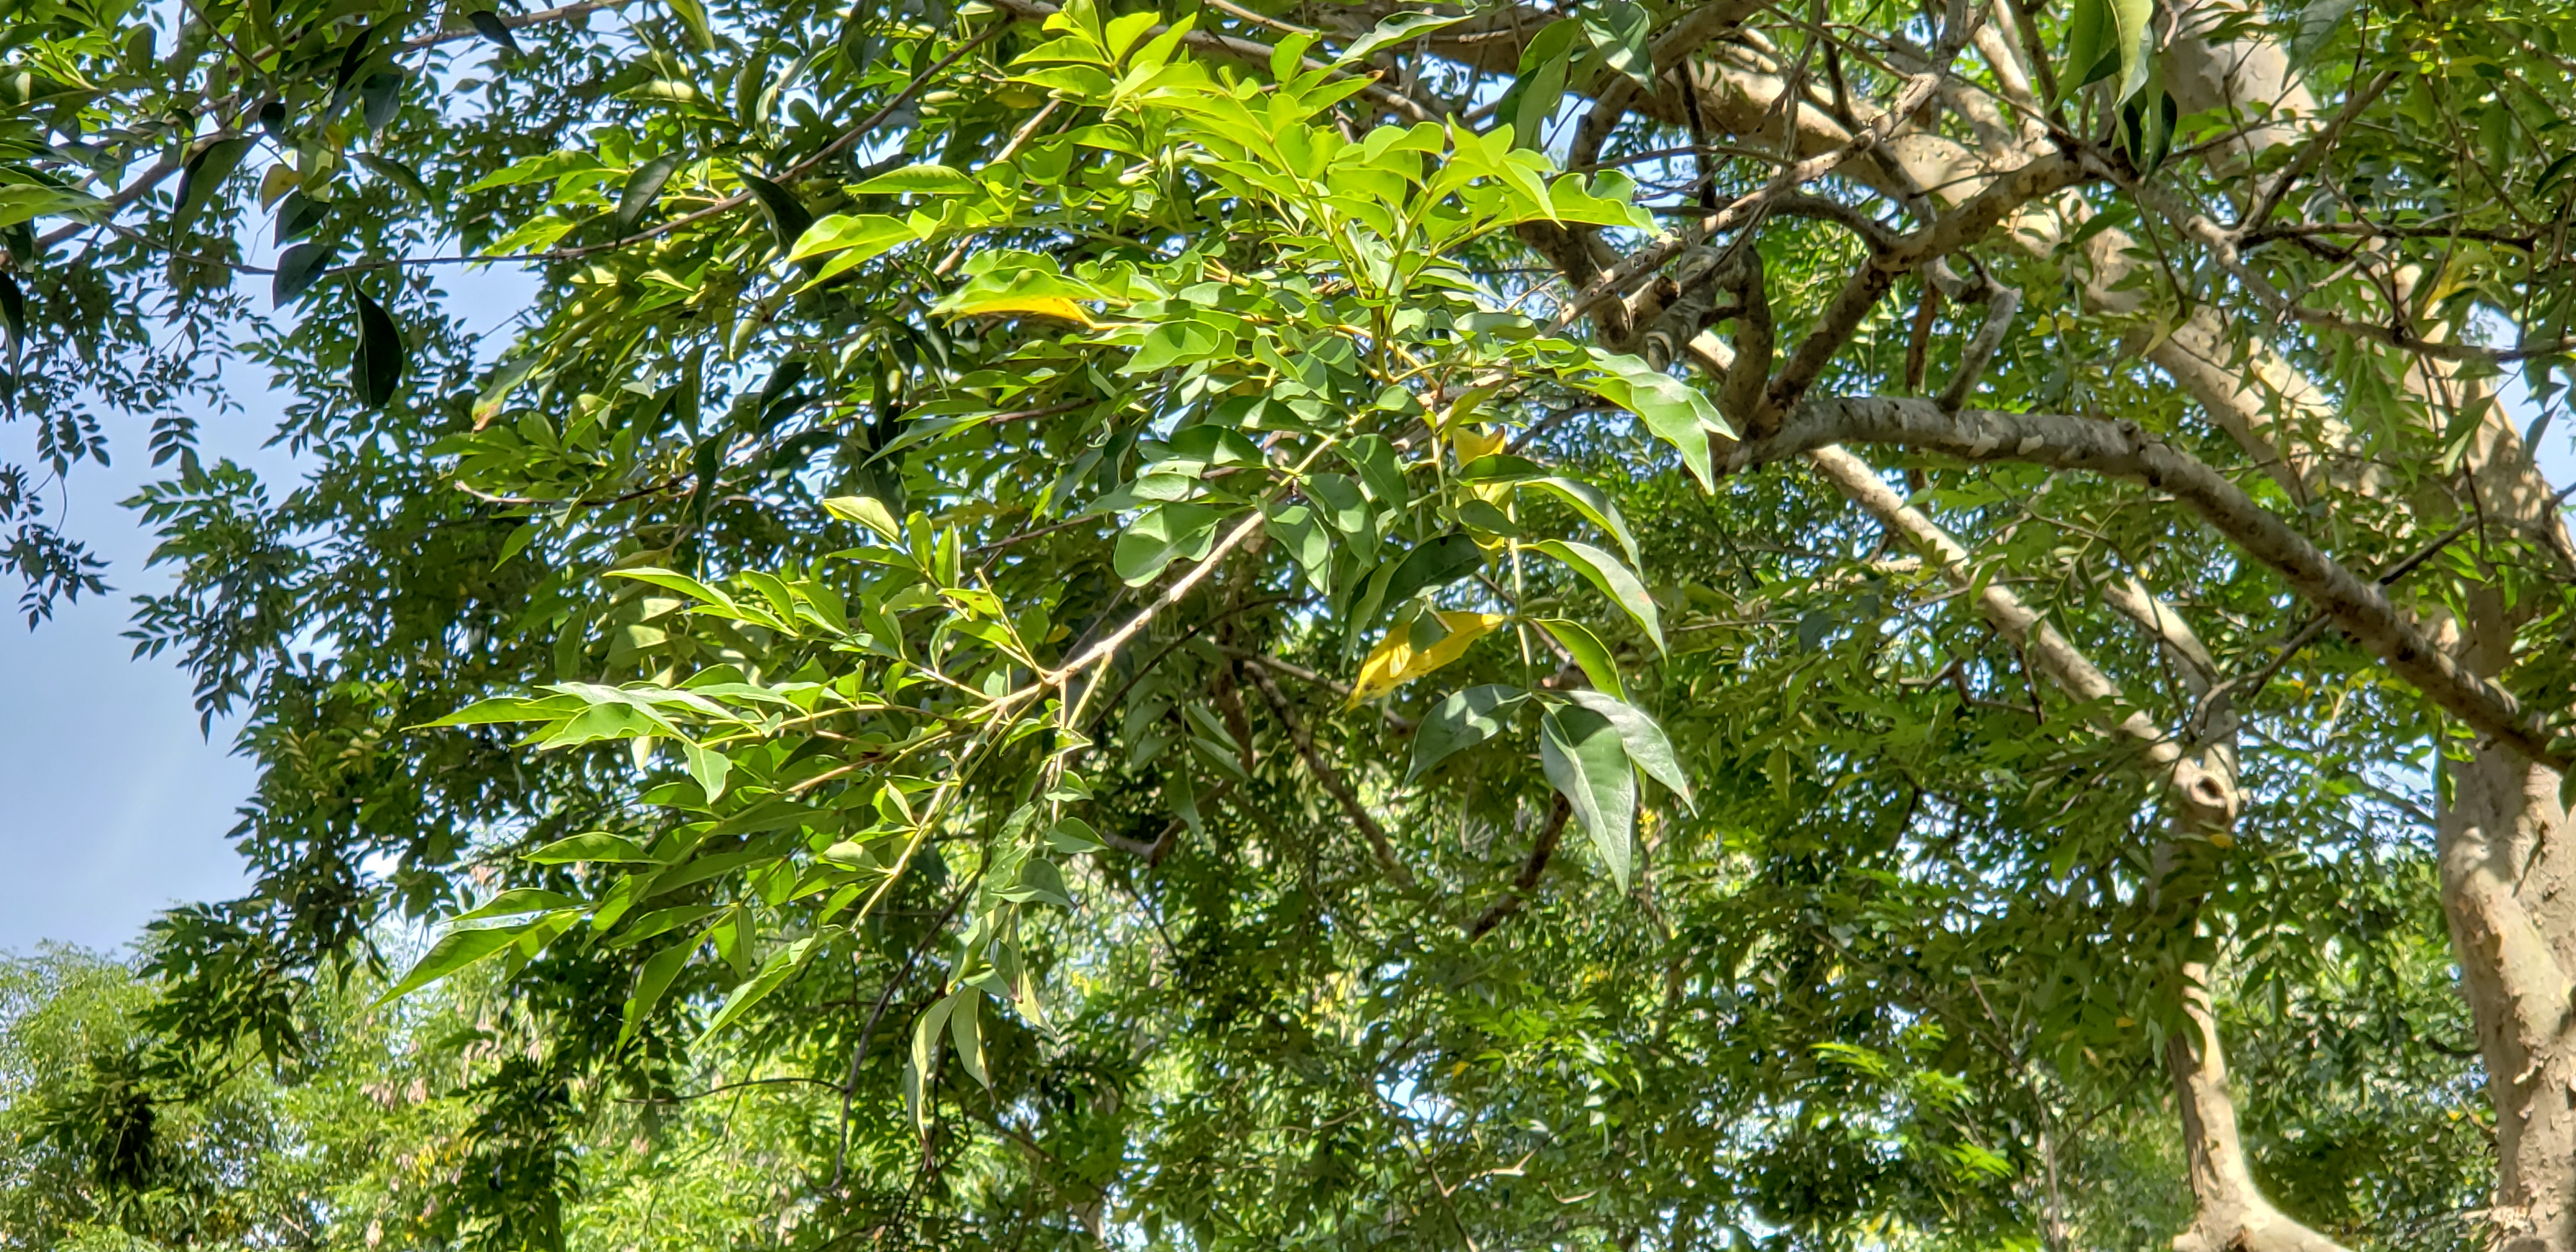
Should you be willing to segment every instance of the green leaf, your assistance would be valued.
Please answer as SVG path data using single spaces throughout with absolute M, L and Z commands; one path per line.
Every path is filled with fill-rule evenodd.
M 713 51 L 717 45 L 703 0 L 667 0 L 670 9 L 682 22 L 697 45 L 703 50 Z
M 193 219 L 206 205 L 220 186 L 238 167 L 250 150 L 251 142 L 247 137 L 234 136 L 215 140 L 190 157 L 183 167 L 169 222 L 170 235 L 174 239 L 184 236 Z
M 1113 549 L 1113 568 L 1130 587 L 1152 582 L 1174 559 L 1200 560 L 1214 548 L 1214 529 L 1224 515 L 1219 509 L 1197 504 L 1176 502 L 1160 505 L 1150 510 L 1119 535 Z
M 496 12 L 486 9 L 470 11 L 467 15 L 467 20 L 474 30 L 486 39 L 514 56 L 525 55 L 511 30 Z
M 723 753 L 683 739 L 682 744 L 689 774 L 703 789 L 707 803 L 712 804 L 724 794 L 732 762 Z
M 1656 437 L 1674 446 L 1703 489 L 1714 490 L 1713 464 L 1707 437 L 1713 433 L 1735 439 L 1738 431 L 1700 390 L 1653 368 L 1639 357 L 1593 349 L 1589 353 L 1592 362 L 1605 373 L 1570 380 L 1638 415 Z
M 1023 861 L 1016 884 L 997 893 L 1004 899 L 1019 903 L 1040 902 L 1071 910 L 1077 907 L 1063 878 L 1060 867 L 1044 857 L 1033 856 Z
M 1616 731 L 1629 758 L 1643 771 L 1689 805 L 1693 803 L 1692 791 L 1668 738 L 1657 724 L 1643 712 L 1621 699 L 1604 692 L 1578 689 L 1564 693 L 1571 701 L 1605 718 Z
M 418 172 L 407 164 L 378 154 L 360 153 L 353 158 L 372 172 L 401 188 L 421 203 L 436 203 L 438 199 L 431 191 Z
M 456 712 L 427 723 L 428 728 L 551 720 L 579 712 L 586 704 L 577 697 L 548 696 L 539 698 L 501 697 L 485 699 Z
M 911 1102 L 917 1128 L 927 1128 L 927 1094 L 931 1088 L 936 1075 L 945 1025 L 965 990 L 961 989 L 937 1000 L 916 1019 L 909 1066 L 913 1080 L 913 1098 Z
M 1102 850 L 1106 845 L 1092 826 L 1079 817 L 1065 816 L 1050 829 L 1048 836 L 1049 846 L 1057 852 L 1070 855 Z
M 506 950 L 559 914 L 546 914 L 533 921 L 513 926 L 451 929 L 392 988 L 374 1002 L 374 1007 L 384 1006 L 420 988 Z
M 1603 53 L 1605 64 L 1650 94 L 1656 91 L 1655 74 L 1650 45 L 1652 20 L 1645 7 L 1630 0 L 1609 0 L 1582 8 L 1583 28 L 1596 49 Z
M 1534 618 L 1529 620 L 1543 628 L 1571 653 L 1576 664 L 1596 688 L 1619 698 L 1625 699 L 1624 685 L 1619 670 L 1609 649 L 1588 627 L 1577 621 L 1555 618 Z
M 706 1034 L 712 1035 L 721 1032 L 740 1018 L 747 1011 L 801 972 L 826 935 L 818 934 L 806 937 L 773 952 L 752 977 L 736 987 L 707 1026 Z
M 1385 584 L 1380 603 L 1381 608 L 1399 604 L 1423 590 L 1444 587 L 1482 567 L 1484 557 L 1481 549 L 1473 537 L 1453 532 L 1415 547 L 1397 565 Z
M 1434 13 L 1405 12 L 1391 15 L 1379 22 L 1371 32 L 1350 44 L 1336 60 L 1336 64 L 1347 65 L 1363 60 L 1380 49 L 1426 35 L 1466 21 L 1472 14 L 1445 15 Z
M 396 396 L 406 363 L 406 352 L 399 329 L 387 311 L 355 286 L 350 289 L 358 304 L 359 343 L 352 364 L 352 382 L 362 408 L 371 410 L 384 407 Z
M 925 194 L 932 195 L 981 194 L 984 186 L 965 173 L 952 167 L 933 163 L 922 163 L 899 168 L 874 177 L 850 190 L 853 195 Z
M 889 215 L 855 215 L 833 214 L 818 221 L 799 240 L 790 253 L 790 260 L 801 260 L 817 256 L 837 253 L 833 259 L 815 272 L 814 281 L 821 282 L 920 238 L 909 223 Z
M 2154 0 L 2073 0 L 2067 24 L 2068 36 L 2066 70 L 2059 76 L 2061 96 L 2080 88 L 2116 76 L 2113 103 L 2125 103 L 2145 85 L 2149 67 L 2150 25 Z
M 1529 546 L 1536 550 L 1564 562 L 1616 603 L 1637 622 L 1660 652 L 1665 648 L 1657 607 L 1636 575 L 1611 554 L 1592 546 L 1572 541 L 1550 540 Z
M 814 222 L 811 214 L 793 194 L 781 186 L 746 169 L 738 172 L 740 180 L 762 209 L 772 228 L 780 252 L 792 254 L 797 243 Z
M 23 291 L 12 276 L 0 272 L 0 331 L 5 331 L 8 340 L 9 358 L 9 377 L 15 378 L 25 341 L 26 303 Z
M 644 1020 L 659 1003 L 678 974 L 701 944 L 702 940 L 692 939 L 657 952 L 639 967 L 633 987 L 624 1007 L 623 1023 L 619 1037 L 620 1046 L 633 1038 Z
M 626 180 L 614 217 L 621 229 L 632 230 L 653 206 L 670 179 L 685 159 L 684 154 L 675 151 L 658 155 L 637 168 Z
M 307 241 L 291 245 L 279 255 L 272 280 L 272 306 L 282 306 L 294 300 L 309 288 L 327 267 L 335 250 L 329 243 Z
M 1606 718 L 1578 705 L 1551 710 L 1541 720 L 1541 755 L 1543 770 L 1553 786 L 1568 799 L 1577 820 L 1588 834 L 1622 893 L 1628 890 L 1633 870 L 1632 851 L 1636 795 L 1633 771 L 1618 732 Z
M 984 995 L 961 988 L 957 994 L 961 1000 L 949 1016 L 952 1044 L 969 1075 L 989 1090 L 991 1082 L 985 1063 L 980 1035 L 980 1018 Z
M 1520 688 L 1493 683 L 1450 693 L 1430 710 L 1414 733 L 1406 781 L 1410 783 L 1448 757 L 1500 734 L 1506 724 L 1499 714 L 1527 696 Z
M 502 892 L 486 903 L 454 919 L 457 923 L 571 907 L 582 903 L 574 898 L 555 891 L 532 888 L 513 888 Z
M 1275 506 L 1265 523 L 1266 532 L 1293 560 L 1317 592 L 1330 593 L 1332 540 L 1312 509 L 1304 505 Z
M 632 839 L 602 831 L 592 831 L 558 840 L 525 854 L 522 859 L 539 864 L 586 863 L 633 863 L 656 864 L 660 863 Z
M 1622 515 L 1605 493 L 1587 483 L 1558 476 L 1549 476 L 1524 481 L 1525 486 L 1541 490 L 1557 496 L 1619 543 L 1629 562 L 1636 565 L 1640 560 L 1637 544 Z

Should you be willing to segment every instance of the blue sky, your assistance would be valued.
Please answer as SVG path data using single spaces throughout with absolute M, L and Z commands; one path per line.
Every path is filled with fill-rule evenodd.
M 200 735 L 187 679 L 168 658 L 131 660 L 123 632 L 132 595 L 165 588 L 167 575 L 144 567 L 151 539 L 118 503 L 157 474 L 145 463 L 143 422 L 110 427 L 112 467 L 81 466 L 55 491 L 67 527 L 109 561 L 113 593 L 60 608 L 54 619 L 30 634 L 19 619 L 0 616 L 0 862 L 14 871 L 0 876 L 0 950 L 23 951 L 49 939 L 109 950 L 132 940 L 153 915 L 174 903 L 227 898 L 248 886 L 226 836 L 254 782 L 250 765 L 229 753 L 233 724 L 217 721 L 211 740 Z M 231 379 L 248 412 L 204 424 L 200 454 L 250 464 L 283 495 L 297 469 L 282 450 L 262 448 L 276 421 L 255 375 Z M 524 304 L 528 280 L 514 273 L 441 275 L 454 307 L 487 333 Z M 2575 420 L 2560 420 L 2542 460 L 2555 484 L 2576 482 Z M 0 460 L 24 460 L 33 442 L 27 423 L 0 425 Z
M 80 464 L 47 494 L 62 525 L 109 563 L 110 594 L 59 606 L 53 618 L 29 633 L 21 616 L 0 614 L 0 862 L 16 871 L 0 875 L 0 951 L 26 951 L 47 940 L 111 951 L 135 938 L 145 923 L 171 904 L 238 897 L 249 885 L 227 836 L 255 783 L 252 766 L 229 751 L 238 721 L 217 720 L 209 737 L 201 734 L 188 680 L 171 657 L 130 659 L 131 642 L 123 638 L 133 596 L 167 589 L 169 572 L 144 568 L 154 539 L 119 502 L 167 471 L 147 464 L 148 420 L 106 422 L 111 465 Z M 284 449 L 265 447 L 281 412 L 256 368 L 235 368 L 224 379 L 244 413 L 201 418 L 199 453 L 207 461 L 228 457 L 260 473 L 275 499 L 292 490 L 300 469 Z M 531 281 L 515 271 L 440 273 L 446 306 L 484 334 L 487 359 L 507 343 L 493 332 L 526 303 Z M 0 424 L 0 462 L 28 462 L 35 438 L 28 423 Z M 0 586 L 0 609 L 15 604 L 15 580 Z

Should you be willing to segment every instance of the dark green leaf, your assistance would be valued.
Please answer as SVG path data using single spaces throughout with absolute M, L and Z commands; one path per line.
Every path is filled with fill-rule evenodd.
M 1505 720 L 1497 715 L 1527 695 L 1517 687 L 1495 684 L 1474 687 L 1451 693 L 1431 709 L 1414 733 L 1406 782 L 1411 782 L 1448 757 L 1499 734 L 1504 728 Z
M 1632 874 L 1632 851 L 1636 794 L 1633 772 L 1619 735 L 1608 719 L 1580 706 L 1555 709 L 1541 718 L 1541 756 L 1543 768 L 1552 785 L 1567 798 L 1580 825 L 1589 836 L 1621 891 L 1627 891 Z
M 523 936 L 535 931 L 553 916 L 549 915 L 535 921 L 500 927 L 452 929 L 388 991 L 375 1002 L 379 1006 L 397 1000 L 413 991 L 508 949 Z
M 1201 560 L 1214 546 L 1214 529 L 1223 515 L 1219 510 L 1204 505 L 1178 502 L 1155 506 L 1119 535 L 1112 553 L 1113 568 L 1131 587 L 1153 581 L 1174 559 Z
M 352 382 L 362 408 L 375 409 L 387 405 L 397 393 L 406 363 L 406 351 L 398 327 L 384 308 L 353 286 L 351 290 L 358 304 L 359 344 L 352 363 Z
M 781 253 L 792 251 L 797 241 L 813 223 L 812 215 L 794 195 L 774 182 L 745 170 L 739 176 L 744 185 L 761 207 L 771 225 Z
M 653 158 L 637 168 L 630 176 L 622 192 L 616 212 L 616 220 L 621 228 L 631 230 L 653 206 L 669 179 L 685 159 L 681 152 L 669 152 Z
M 1651 718 L 1625 701 L 1604 692 L 1578 689 L 1564 693 L 1575 703 L 1605 718 L 1616 731 L 1629 758 L 1647 775 L 1664 785 L 1688 805 L 1692 803 L 1692 790 L 1666 734 Z
M 1657 607 L 1636 575 L 1611 554 L 1592 546 L 1573 541 L 1551 540 L 1530 546 L 1536 550 L 1566 563 L 1616 603 L 1636 621 L 1660 651 L 1664 646 Z
M 468 13 L 468 21 L 476 31 L 486 39 L 515 56 L 524 54 L 510 28 L 497 13 L 490 10 L 475 10 Z
M 328 266 L 334 251 L 330 244 L 308 241 L 291 245 L 279 256 L 272 282 L 273 305 L 282 306 L 294 300 L 309 288 Z
M 184 235 L 195 217 L 209 202 L 219 187 L 238 167 L 250 149 L 250 139 L 235 136 L 216 140 L 198 151 L 183 167 L 170 219 L 170 236 L 175 239 Z
M 1383 607 L 1399 604 L 1423 590 L 1444 587 L 1480 568 L 1484 562 L 1482 550 L 1473 538 L 1464 534 L 1449 534 L 1417 546 L 1402 559 L 1388 579 L 1379 603 Z

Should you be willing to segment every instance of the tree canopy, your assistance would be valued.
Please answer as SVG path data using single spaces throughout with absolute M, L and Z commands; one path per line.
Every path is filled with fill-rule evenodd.
M 2576 1248 L 2576 830 L 2576 542 L 2538 461 L 2575 357 L 2576 70 L 2564 6 L 2201 0 L 1490 3 L 586 0 L 550 10 L 358 0 L 0 0 L 0 279 L 9 415 L 38 436 L 0 491 L 29 619 L 105 583 L 42 489 L 106 456 L 101 414 L 149 415 L 159 480 L 133 499 L 177 585 L 136 603 L 136 651 L 175 654 L 262 772 L 237 834 L 256 891 L 167 914 L 130 972 L 58 955 L 11 974 L 11 1059 L 9 1205 L 38 1229 L 175 1246 L 1414 1247 Z M 197 450 L 232 360 L 266 371 L 312 474 L 280 484 Z M 441 278 L 473 265 L 527 273 L 535 295 L 499 334 L 477 335 Z

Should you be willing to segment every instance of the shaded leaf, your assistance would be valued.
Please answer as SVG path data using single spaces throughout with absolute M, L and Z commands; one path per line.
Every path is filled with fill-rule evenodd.
M 352 382 L 362 408 L 379 409 L 391 401 L 397 393 L 406 362 L 405 348 L 398 328 L 388 312 L 365 293 L 351 287 L 358 306 L 359 344 L 352 363 Z
M 1553 786 L 1568 799 L 1577 820 L 1589 836 L 1621 891 L 1627 891 L 1633 873 L 1632 852 L 1636 795 L 1633 771 L 1617 730 L 1602 716 L 1578 705 L 1551 710 L 1541 720 L 1541 758 L 1544 771 Z
M 1406 779 L 1409 783 L 1451 756 L 1501 733 L 1506 721 L 1498 715 L 1527 696 L 1520 688 L 1491 683 L 1451 693 L 1432 708 L 1415 731 Z

